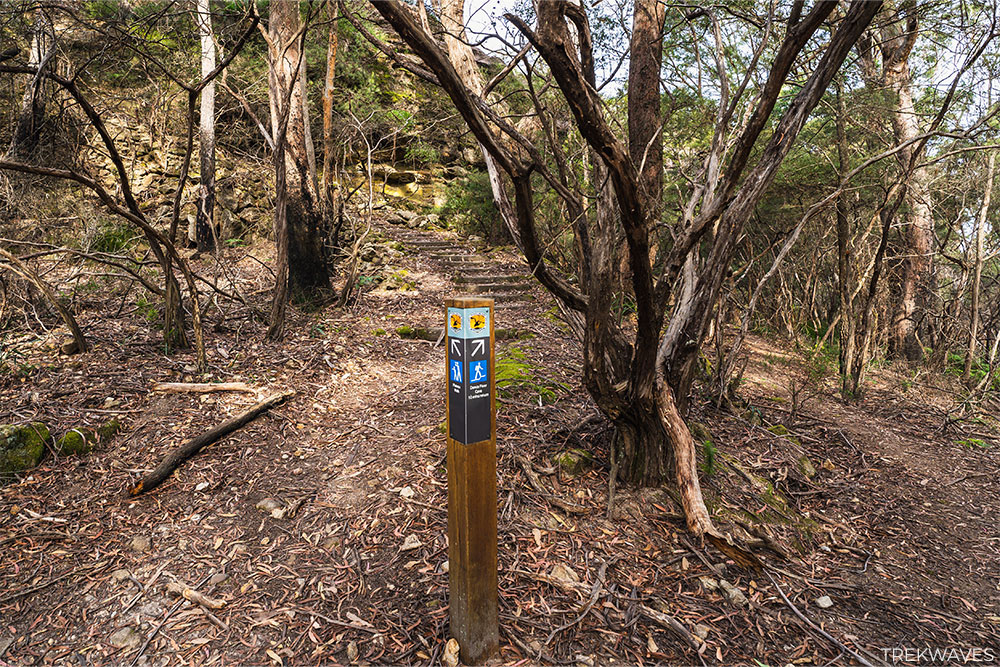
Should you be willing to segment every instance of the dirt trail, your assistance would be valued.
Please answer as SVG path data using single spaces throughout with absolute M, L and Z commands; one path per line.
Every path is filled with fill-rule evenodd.
M 765 578 L 740 569 L 687 537 L 672 500 L 663 490 L 620 491 L 610 520 L 606 517 L 609 432 L 580 386 L 578 345 L 554 316 L 553 302 L 537 287 L 496 288 L 520 282 L 526 268 L 507 252 L 459 262 L 448 254 L 474 248 L 457 237 L 384 224 L 378 230 L 385 280 L 345 311 L 294 312 L 282 345 L 263 343 L 263 326 L 239 312 L 228 313 L 210 339 L 211 380 L 245 381 L 264 393 L 294 387 L 296 398 L 198 455 L 156 491 L 132 501 L 122 497 L 127 486 L 182 441 L 248 406 L 255 398 L 242 394 L 162 395 L 148 392 L 154 381 L 193 379 L 190 353 L 166 355 L 140 311 L 123 320 L 104 319 L 99 303 L 80 315 L 95 350 L 79 358 L 59 357 L 38 345 L 25 376 L 0 378 L 0 421 L 47 420 L 56 432 L 117 416 L 125 422 L 121 436 L 86 458 L 50 458 L 16 484 L 0 487 L 0 659 L 15 664 L 437 664 L 447 635 L 446 492 L 442 437 L 444 351 L 436 342 L 401 338 L 398 327 L 441 327 L 443 299 L 465 289 L 517 297 L 497 314 L 496 327 L 517 329 L 497 347 L 512 380 L 499 402 L 499 475 L 501 663 L 517 663 L 828 664 L 842 650 L 799 621 Z M 878 658 L 881 646 L 922 642 L 995 647 L 999 642 L 998 446 L 975 450 L 955 443 L 957 432 L 940 433 L 942 397 L 927 403 L 882 386 L 859 406 L 841 403 L 827 387 L 788 427 L 800 444 L 697 402 L 694 418 L 706 422 L 720 451 L 788 497 L 784 513 L 811 513 L 801 526 L 788 519 L 771 532 L 794 557 L 773 573 L 792 602 L 843 644 Z M 789 376 L 809 374 L 802 359 L 759 341 L 745 392 L 769 423 L 787 423 Z M 705 477 L 719 520 L 774 513 L 742 476 L 731 471 Z M 551 505 L 530 486 L 513 452 L 532 458 L 548 491 L 588 509 L 572 516 Z M 226 603 L 212 611 L 166 592 L 174 580 Z M 239 262 L 240 287 L 249 295 L 269 284 L 256 261 Z M 818 464 L 831 460 L 811 482 L 788 472 L 801 447 Z M 571 474 L 553 465 L 567 449 L 586 450 L 593 458 Z M 681 638 L 655 619 L 666 612 L 691 634 Z M 597 604 L 581 619 L 581 608 L 596 590 Z M 813 603 L 824 594 L 834 599 L 828 610 Z
M 986 425 L 949 420 L 950 390 L 923 385 L 915 388 L 907 374 L 882 371 L 860 403 L 846 402 L 837 397 L 835 377 L 813 384 L 821 388 L 789 427 L 793 435 L 801 434 L 809 454 L 817 461 L 830 460 L 835 467 L 832 473 L 821 470 L 812 493 L 803 494 L 802 509 L 818 511 L 846 528 L 837 536 L 850 550 L 815 551 L 813 565 L 843 577 L 853 588 L 833 597 L 843 600 L 848 611 L 878 621 L 877 632 L 869 641 L 877 648 L 909 647 L 1000 648 L 1000 493 L 1000 437 Z M 811 370 L 800 358 L 789 358 L 766 341 L 756 341 L 755 355 L 778 362 L 752 368 L 749 379 L 753 400 L 778 422 L 787 423 L 790 379 L 805 379 Z

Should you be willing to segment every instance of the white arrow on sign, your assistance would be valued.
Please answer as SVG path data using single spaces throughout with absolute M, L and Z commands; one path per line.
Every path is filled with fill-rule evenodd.
M 459 340 L 452 338 L 451 343 L 452 351 L 455 356 L 461 356 L 461 346 Z
M 472 355 L 475 355 L 479 353 L 485 353 L 485 340 L 479 339 L 474 341 Z

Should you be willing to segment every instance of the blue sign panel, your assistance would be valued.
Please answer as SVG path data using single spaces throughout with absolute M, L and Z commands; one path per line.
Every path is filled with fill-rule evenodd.
M 480 383 L 488 381 L 488 374 L 487 370 L 488 362 L 485 358 L 484 360 L 473 361 L 469 362 L 469 368 L 468 375 L 470 384 Z
M 461 362 L 453 359 L 450 363 L 450 377 L 452 381 L 460 383 L 463 381 L 462 374 L 462 366 Z

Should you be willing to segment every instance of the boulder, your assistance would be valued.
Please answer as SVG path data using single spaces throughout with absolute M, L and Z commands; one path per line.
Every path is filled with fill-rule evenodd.
M 7 474 L 31 469 L 40 463 L 45 453 L 45 445 L 51 438 L 49 430 L 43 423 L 35 422 L 29 424 L 0 426 L 0 474 Z
M 466 168 L 458 165 L 454 165 L 443 168 L 442 172 L 443 178 L 450 179 L 460 178 L 468 176 L 469 172 Z

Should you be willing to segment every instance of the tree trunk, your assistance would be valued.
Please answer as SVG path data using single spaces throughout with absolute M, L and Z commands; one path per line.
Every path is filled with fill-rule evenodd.
M 284 140 L 285 181 L 284 190 L 285 203 L 284 224 L 275 229 L 277 245 L 282 245 L 281 234 L 287 234 L 288 272 L 288 291 L 292 298 L 307 298 L 319 290 L 330 288 L 330 274 L 327 253 L 324 243 L 323 222 L 317 190 L 315 164 L 312 140 L 309 131 L 309 120 L 306 92 L 306 65 L 303 50 L 303 36 L 298 2 L 272 2 L 268 27 L 269 47 L 269 95 L 275 144 Z M 279 136 L 280 127 L 285 127 L 284 136 Z
M 30 45 L 29 66 L 39 69 L 37 74 L 29 76 L 17 122 L 7 156 L 22 162 L 34 154 L 39 143 L 41 127 L 44 119 L 45 99 L 44 88 L 45 81 L 42 71 L 54 54 L 55 43 L 52 25 L 45 11 L 40 9 L 35 12 Z
M 464 21 L 464 0 L 440 0 L 440 10 L 441 20 L 445 30 L 444 38 L 449 60 L 465 86 L 476 95 L 481 95 L 484 89 L 484 84 L 471 47 L 466 41 Z M 480 144 L 495 204 L 507 230 L 517 246 L 521 247 L 520 236 L 513 207 L 504 186 L 499 165 L 486 148 Z
M 214 79 L 201 90 L 199 136 L 200 178 L 194 240 L 199 251 L 211 251 L 216 245 L 217 229 L 214 222 L 215 190 L 215 84 Z M 197 12 L 199 29 L 201 40 L 201 76 L 207 78 L 216 67 L 216 52 L 211 20 L 209 0 L 198 0 Z
M 976 223 L 975 236 L 975 257 L 974 261 L 969 340 L 963 372 L 963 382 L 969 384 L 972 364 L 976 353 L 978 332 L 980 321 L 980 299 L 982 271 L 984 262 L 984 227 L 991 199 L 996 158 L 996 151 L 991 151 L 989 155 L 984 197 Z
M 634 4 L 628 85 L 628 138 L 630 158 L 639 172 L 640 188 L 646 200 L 650 218 L 654 223 L 659 220 L 662 202 L 663 164 L 662 117 L 660 95 L 660 78 L 662 62 L 663 30 L 665 18 L 665 4 L 657 0 L 636 0 Z
M 899 152 L 898 158 L 904 170 L 912 169 L 906 194 L 907 216 L 905 221 L 903 274 L 890 330 L 889 353 L 891 357 L 914 361 L 923 358 L 923 350 L 916 336 L 916 330 L 921 310 L 925 307 L 932 280 L 932 263 L 933 219 L 931 209 L 930 176 L 926 168 L 916 166 L 919 157 L 912 144 Z M 883 81 L 895 101 L 891 115 L 896 142 L 901 145 L 914 140 L 920 133 L 911 87 L 911 73 L 907 62 L 916 36 L 916 20 L 911 18 L 904 27 L 901 20 L 893 22 L 883 30 L 881 46 L 883 57 Z
M 325 208 L 329 212 L 333 209 L 332 199 L 332 176 L 334 145 L 332 103 L 338 46 L 338 19 L 339 5 L 331 0 L 327 4 L 327 15 L 330 22 L 328 36 L 327 65 L 322 102 L 323 124 L 323 165 L 320 192 Z
M 837 196 L 836 207 L 837 241 L 838 245 L 838 283 L 840 314 L 839 341 L 839 365 L 841 380 L 841 394 L 846 396 L 850 387 L 850 379 L 856 351 L 855 322 L 853 298 L 854 276 L 854 259 L 851 241 L 851 226 L 848 207 L 848 192 L 842 192 Z M 838 166 L 841 183 L 850 169 L 848 142 L 846 131 L 846 110 L 842 88 L 838 85 L 836 98 L 837 102 L 836 131 L 839 162 Z

